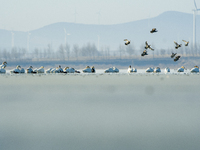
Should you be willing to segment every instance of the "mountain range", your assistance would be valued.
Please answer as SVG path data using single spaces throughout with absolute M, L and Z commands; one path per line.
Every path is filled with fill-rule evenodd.
M 192 46 L 193 32 L 193 14 L 191 14 L 173 11 L 169 11 L 161 14 L 156 17 L 152 18 L 129 22 L 120 24 L 108 25 L 100 25 L 82 24 L 74 23 L 62 22 L 51 24 L 35 30 L 29 31 L 30 35 L 30 49 L 32 52 L 35 47 L 41 49 L 46 48 L 48 44 L 51 44 L 53 49 L 57 49 L 60 45 L 65 43 L 65 34 L 64 30 L 70 34 L 66 36 L 66 41 L 71 47 L 71 49 L 74 44 L 78 44 L 80 46 L 84 45 L 88 43 L 94 43 L 97 47 L 98 43 L 98 37 L 99 39 L 99 48 L 106 47 L 110 47 L 110 50 L 113 51 L 117 50 L 120 44 L 124 45 L 124 39 L 128 39 L 131 40 L 131 44 L 135 49 L 139 50 L 143 49 L 146 40 L 155 49 L 169 49 L 174 48 L 174 40 L 181 44 L 183 39 L 189 41 Z M 27 48 L 27 42 L 28 32 L 15 31 L 11 31 L 0 29 L 0 49 L 11 49 L 12 45 L 12 36 L 11 32 L 14 33 L 14 46 L 16 47 Z M 200 15 L 196 15 L 196 35 L 197 43 L 200 44 Z M 153 28 L 157 28 L 158 32 L 151 34 L 150 31 Z

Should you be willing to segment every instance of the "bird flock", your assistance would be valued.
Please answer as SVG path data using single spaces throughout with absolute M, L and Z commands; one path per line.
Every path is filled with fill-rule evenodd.
M 145 50 L 142 52 L 141 56 L 143 56 L 148 55 L 147 50 L 149 49 L 153 51 L 155 50 L 151 47 L 151 44 L 150 46 L 146 40 L 145 44 L 145 48 L 144 46 Z M 172 51 L 171 57 L 172 59 L 173 57 L 175 62 L 179 60 L 181 56 L 180 55 L 176 56 L 177 53 L 173 53 Z M 175 45 L 175 49 L 177 49 L 181 47 L 182 45 L 183 44 L 179 44 L 175 41 L 174 40 Z M 153 28 L 150 32 L 150 33 L 154 33 L 159 31 L 155 28 Z M 131 41 L 130 41 L 126 39 L 124 39 L 125 42 L 126 40 L 125 45 L 129 45 Z M 186 47 L 187 45 L 188 47 L 189 41 L 182 40 L 185 44 Z
M 31 66 L 29 66 L 26 70 L 19 65 L 17 65 L 16 68 L 15 68 L 11 70 L 10 71 L 11 74 L 25 74 L 23 73 L 32 74 L 40 74 L 44 73 L 48 74 L 53 73 L 66 73 L 64 74 L 71 73 L 81 73 L 81 72 L 73 68 L 67 67 L 66 66 L 63 70 L 62 68 L 59 64 L 59 66 L 55 68 L 49 68 L 46 70 L 44 70 L 44 66 L 42 66 L 39 68 L 35 68 L 35 69 Z M 94 66 L 90 67 L 91 66 L 87 66 L 81 71 L 84 73 L 96 73 L 95 67 Z M 146 69 L 145 72 L 149 73 L 153 72 L 156 73 L 160 73 L 161 71 L 161 69 L 159 67 L 153 68 L 150 67 Z M 119 73 L 119 69 L 115 67 L 111 67 L 105 70 L 104 69 L 104 73 Z M 1 74 L 5 74 L 6 72 L 5 67 L 6 69 L 7 63 L 8 62 L 3 62 L 0 66 L 0 72 Z M 137 69 L 136 68 L 132 68 L 131 65 L 130 65 L 127 71 L 129 73 L 136 73 L 137 71 Z M 190 72 L 195 72 L 195 73 L 199 72 L 199 67 L 197 66 L 193 66 L 195 67 L 191 69 Z M 183 67 L 178 68 L 177 71 L 178 72 L 184 72 L 185 67 L 181 66 Z M 170 68 L 166 67 L 164 71 L 166 73 L 170 72 Z

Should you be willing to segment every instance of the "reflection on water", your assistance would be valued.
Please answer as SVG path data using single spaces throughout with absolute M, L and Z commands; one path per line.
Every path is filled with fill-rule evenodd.
M 200 148 L 199 141 L 200 132 L 199 128 L 200 124 L 199 116 L 200 112 L 199 92 L 200 88 L 199 84 L 200 80 L 199 75 L 148 75 L 144 74 L 140 75 L 102 75 L 33 75 L 0 76 L 0 93 L 1 99 L 0 112 L 1 116 L 0 127 L 0 148 L 8 150 L 27 150 L 66 149 L 81 150 L 85 149 L 90 150 L 100 150 L 104 149 L 123 150 L 128 150 L 132 149 L 137 150 L 141 149 L 156 150 L 187 150 L 189 149 L 196 150 Z

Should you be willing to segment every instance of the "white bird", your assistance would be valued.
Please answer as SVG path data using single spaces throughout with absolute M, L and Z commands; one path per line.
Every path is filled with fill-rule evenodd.
M 195 67 L 191 69 L 190 72 L 195 73 L 199 72 L 199 67 L 197 66 L 193 66 Z
M 169 73 L 170 72 L 170 68 L 168 67 L 165 68 L 165 73 Z
M 127 72 L 130 73 L 137 72 L 137 69 L 136 68 L 132 68 L 131 65 L 130 65 Z
M 157 66 L 154 70 L 154 73 L 160 73 L 161 71 L 162 70 L 158 67 Z
M 7 63 L 5 60 L 2 64 L 1 66 L 0 64 L 0 73 L 6 73 L 6 70 L 5 70 Z
M 178 67 L 177 72 L 184 72 L 185 67 L 183 66 L 179 68 Z
M 51 70 L 54 68 L 50 68 L 45 71 L 47 73 L 51 73 Z
M 44 73 L 44 66 L 41 66 L 41 67 L 37 69 L 37 73 Z
M 55 73 L 63 73 L 63 70 L 59 64 L 59 67 L 55 67 L 57 68 L 52 72 Z
M 125 45 L 131 44 L 129 43 L 131 42 L 127 39 L 124 39 L 125 42 L 126 40 Z
M 6 68 L 7 62 L 5 60 L 0 66 L 1 70 L 2 69 Z
M 184 43 L 185 41 L 185 46 L 188 46 L 189 42 L 189 41 L 182 40 Z
M 20 65 L 16 65 L 18 66 L 9 72 L 11 73 L 15 73 L 16 74 L 21 73 L 25 73 L 25 70 L 23 68 L 22 69 Z
M 103 72 L 108 73 L 118 73 L 119 71 L 120 70 L 115 67 L 111 67 L 107 69 Z
M 73 68 L 65 67 L 63 70 L 64 73 L 75 73 L 75 69 Z
M 46 70 L 46 73 L 63 73 L 63 70 L 60 65 L 58 67 L 54 68 L 50 68 Z
M 85 66 L 87 67 L 82 70 L 84 73 L 95 73 L 95 69 L 93 65 L 91 69 L 89 66 Z
M 147 68 L 145 72 L 149 73 L 154 71 L 154 68 L 148 67 L 150 68 Z
M 28 69 L 27 67 L 27 73 L 33 73 L 33 67 L 31 66 L 30 65 Z
M 145 46 L 146 44 L 145 49 L 149 49 L 148 48 L 154 51 L 153 47 L 152 49 L 150 44 L 149 46 L 146 40 L 145 44 Z

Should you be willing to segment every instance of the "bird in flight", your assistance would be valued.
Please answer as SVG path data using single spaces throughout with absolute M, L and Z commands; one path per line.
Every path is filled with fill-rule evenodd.
M 153 28 L 150 32 L 151 33 L 159 32 L 155 29 L 157 28 Z
M 126 45 L 130 44 L 130 41 L 126 39 L 123 40 L 126 41 L 125 44 Z
M 185 41 L 185 46 L 188 46 L 189 42 L 189 41 L 182 40 L 184 43 Z
M 150 44 L 149 46 L 146 40 L 145 45 L 146 43 L 145 49 L 149 49 L 148 48 L 154 51 L 153 47 L 152 49 Z
M 175 47 L 177 50 L 180 46 L 181 47 L 182 44 L 178 44 L 178 43 L 174 41 L 175 45 L 176 45 Z

